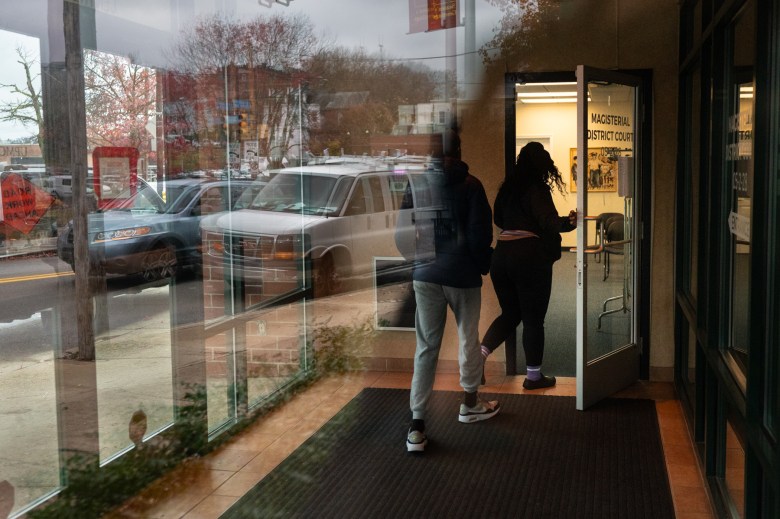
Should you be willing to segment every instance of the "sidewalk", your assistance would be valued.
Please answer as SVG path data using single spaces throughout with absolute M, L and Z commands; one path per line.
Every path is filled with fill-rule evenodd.
M 57 246 L 57 237 L 48 237 L 46 238 L 37 238 L 28 240 L 24 239 L 12 239 L 3 241 L 0 245 L 0 260 L 8 258 L 41 254 L 56 254 Z

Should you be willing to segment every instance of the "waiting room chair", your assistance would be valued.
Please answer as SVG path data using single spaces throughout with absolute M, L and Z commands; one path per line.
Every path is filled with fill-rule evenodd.
M 604 271 L 603 280 L 606 280 L 609 275 L 610 267 L 610 255 L 623 255 L 625 243 L 624 219 L 622 213 L 605 219 L 602 228 L 602 241 L 604 256 Z
M 625 248 L 628 242 L 625 238 L 625 224 L 623 216 L 622 215 L 609 218 L 605 221 L 604 244 L 604 280 L 608 278 L 610 267 L 610 257 L 613 255 L 625 256 Z M 601 329 L 601 323 L 604 316 L 619 312 L 628 312 L 627 301 L 629 287 L 628 278 L 629 272 L 624 272 L 623 286 L 621 295 L 608 298 L 602 303 L 603 310 L 598 317 L 598 329 Z M 607 305 L 613 301 L 620 301 L 622 306 L 607 311 Z
M 623 213 L 605 212 L 595 216 L 585 216 L 584 219 L 586 222 L 591 221 L 595 222 L 595 236 L 594 243 L 586 245 L 584 252 L 593 256 L 596 262 L 600 262 L 602 254 L 605 250 L 607 239 L 607 229 L 611 220 L 619 218 L 622 223 Z M 608 273 L 608 265 L 605 257 L 603 281 L 607 279 Z M 576 253 L 576 247 L 573 247 L 568 250 Z M 613 250 L 618 250 L 614 246 Z

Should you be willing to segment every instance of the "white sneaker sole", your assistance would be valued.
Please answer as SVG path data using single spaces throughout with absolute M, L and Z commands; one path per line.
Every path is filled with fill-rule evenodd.
M 495 410 L 489 413 L 476 414 L 462 415 L 459 414 L 459 421 L 462 423 L 472 423 L 489 419 L 499 413 L 500 407 L 497 407 Z
M 427 444 L 427 438 L 424 442 L 420 443 L 411 443 L 407 441 L 407 444 L 406 442 L 408 452 L 423 452 Z

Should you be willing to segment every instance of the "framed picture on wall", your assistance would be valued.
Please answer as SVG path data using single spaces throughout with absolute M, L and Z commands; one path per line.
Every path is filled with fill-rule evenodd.
M 551 136 L 521 136 L 516 138 L 516 145 L 515 158 L 519 153 L 521 148 L 530 142 L 534 141 L 536 142 L 540 142 L 548 152 L 552 155 L 552 142 Z
M 616 192 L 618 179 L 618 162 L 615 156 L 605 154 L 603 148 L 589 148 L 586 163 L 585 171 L 587 176 L 588 188 L 588 192 Z M 579 179 L 577 177 L 577 167 L 578 161 L 577 152 L 577 148 L 570 148 L 570 181 L 569 192 L 576 192 Z

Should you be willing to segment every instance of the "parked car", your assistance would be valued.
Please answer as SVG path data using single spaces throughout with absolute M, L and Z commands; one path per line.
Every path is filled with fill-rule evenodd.
M 115 199 L 110 207 L 88 215 L 89 260 L 101 264 L 107 273 L 124 274 L 141 274 L 147 281 L 171 276 L 178 267 L 200 265 L 200 235 L 199 222 L 205 215 L 227 211 L 239 200 L 244 189 L 250 186 L 251 182 L 196 179 L 174 179 L 154 187 L 139 178 L 138 187 L 133 191 L 128 191 Z M 58 237 L 58 256 L 73 267 L 74 263 L 72 221 Z
M 51 187 L 50 191 L 51 195 L 68 204 L 72 203 L 73 191 L 73 176 L 69 174 L 51 175 Z M 85 183 L 85 189 L 88 197 L 95 197 L 93 169 L 88 167 L 87 177 Z M 102 198 L 110 197 L 112 192 L 111 187 L 106 184 L 101 184 Z
M 410 181 L 412 169 L 384 164 L 374 165 L 363 162 L 293 167 L 272 171 L 270 181 L 247 206 L 230 214 L 209 218 L 201 223 L 208 244 L 203 243 L 207 253 L 216 257 L 228 256 L 235 266 L 265 280 L 303 282 L 301 263 L 309 259 L 312 266 L 312 285 L 315 297 L 339 292 L 345 279 L 372 275 L 376 257 L 398 257 L 399 253 L 394 240 L 396 225 L 401 215 L 401 203 Z M 425 175 L 425 165 L 412 166 L 417 175 Z
M 52 175 L 52 187 L 51 194 L 58 199 L 63 200 L 70 200 L 72 196 L 72 175 Z
M 16 172 L 25 179 L 40 188 L 50 193 L 53 185 L 51 176 L 50 176 L 45 167 L 28 167 L 24 170 Z

